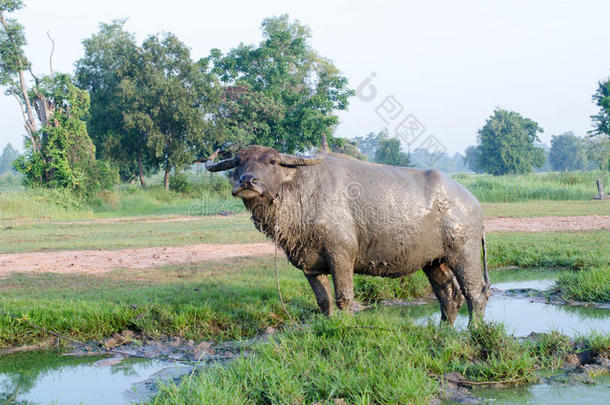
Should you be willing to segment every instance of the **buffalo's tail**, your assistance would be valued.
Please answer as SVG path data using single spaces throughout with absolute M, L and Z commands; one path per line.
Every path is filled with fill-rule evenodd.
M 490 285 L 490 281 L 488 276 L 487 257 L 486 244 L 485 240 L 485 236 L 483 233 L 482 241 L 483 261 L 483 273 L 485 284 L 488 289 Z

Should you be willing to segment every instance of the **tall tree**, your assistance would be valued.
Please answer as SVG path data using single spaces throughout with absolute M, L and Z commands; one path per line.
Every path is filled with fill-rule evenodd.
M 127 129 L 139 133 L 146 134 L 146 144 L 154 158 L 160 160 L 164 173 L 164 187 L 168 189 L 171 168 L 181 169 L 195 160 L 201 145 L 205 124 L 204 118 L 207 104 L 207 77 L 203 75 L 191 58 L 189 49 L 172 34 L 161 36 L 149 36 L 142 45 L 137 64 L 141 70 L 141 75 L 134 80 L 122 80 L 121 85 L 121 97 L 124 103 L 130 107 L 123 112 Z
M 99 32 L 82 42 L 86 53 L 76 63 L 76 79 L 78 86 L 89 91 L 91 98 L 91 113 L 88 120 L 88 130 L 95 145 L 97 157 L 114 163 L 119 169 L 123 180 L 129 180 L 137 173 L 142 186 L 145 187 L 144 173 L 159 164 L 148 152 L 146 145 L 147 141 L 145 132 L 135 130 L 125 123 L 125 114 L 131 105 L 125 104 L 126 98 L 121 96 L 126 81 L 137 81 L 142 72 L 139 55 L 141 50 L 137 44 L 134 35 L 124 30 L 125 20 L 114 20 L 111 24 L 101 23 Z
M 22 25 L 4 15 L 23 7 L 22 1 L 13 0 L 0 1 L 0 22 L 2 26 L 0 33 L 0 79 L 7 92 L 15 97 L 21 108 L 27 134 L 26 153 L 18 158 L 15 163 L 16 169 L 24 174 L 25 184 L 70 188 L 80 192 L 90 193 L 102 187 L 108 186 L 112 181 L 112 171 L 108 166 L 96 163 L 94 153 L 95 149 L 88 135 L 84 120 L 89 108 L 89 96 L 87 92 L 75 86 L 68 74 L 56 74 L 51 70 L 50 75 L 38 77 L 33 74 L 30 63 L 24 53 L 25 39 Z M 30 89 L 25 76 L 28 71 L 34 82 Z
M 544 132 L 535 121 L 522 117 L 519 113 L 502 109 L 496 109 L 493 114 L 486 122 L 483 128 L 479 130 L 479 136 L 480 152 L 479 165 L 485 172 L 496 175 L 530 173 L 533 168 L 543 166 L 545 159 L 543 150 L 534 146 L 534 141 L 539 141 L 538 133 Z
M 295 21 L 291 21 L 287 15 L 265 19 L 262 24 L 263 40 L 257 46 L 242 44 L 225 55 L 216 49 L 212 50 L 209 58 L 214 66 L 214 70 L 227 85 L 245 87 L 247 91 L 262 93 L 254 98 L 257 103 L 256 110 L 262 112 L 254 117 L 256 128 L 242 127 L 246 131 L 251 131 L 256 143 L 273 147 L 282 152 L 304 151 L 319 143 L 323 133 L 330 138 L 338 121 L 335 111 L 347 109 L 348 98 L 355 93 L 347 88 L 347 80 L 331 62 L 317 54 L 308 42 L 311 36 L 310 28 Z M 247 109 L 238 109 L 232 113 L 238 116 L 237 122 L 249 122 L 247 117 L 239 118 L 243 112 L 252 113 Z
M 378 142 L 375 154 L 375 162 L 378 163 L 399 166 L 411 166 L 410 155 L 401 151 L 401 145 L 399 139 L 395 138 L 390 138 L 388 139 L 383 139 Z
M 34 114 L 34 106 L 30 98 L 30 92 L 26 76 L 26 71 L 31 72 L 31 64 L 23 52 L 26 42 L 23 27 L 14 19 L 6 15 L 22 8 L 24 3 L 20 0 L 1 0 L 0 5 L 0 21 L 2 28 L 0 32 L 0 84 L 6 88 L 6 93 L 15 97 L 22 111 L 25 127 L 33 152 L 39 152 L 41 148 L 37 121 Z M 40 107 L 44 107 L 45 100 L 40 100 Z
M 19 157 L 19 153 L 9 142 L 4 148 L 2 153 L 0 156 L 0 174 L 10 171 L 13 167 L 13 162 Z
M 582 170 L 586 168 L 587 164 L 587 159 L 585 145 L 583 139 L 576 136 L 571 132 L 566 132 L 559 135 L 553 135 L 551 141 L 551 147 L 548 158 L 551 169 L 557 171 Z

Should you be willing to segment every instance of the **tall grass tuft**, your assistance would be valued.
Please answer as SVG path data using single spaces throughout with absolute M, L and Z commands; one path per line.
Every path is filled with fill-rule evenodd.
M 610 185 L 610 171 L 593 171 L 583 172 L 576 172 L 558 173 L 554 172 L 519 175 L 493 176 L 489 175 L 457 174 L 453 178 L 466 187 L 482 202 L 518 202 L 534 200 L 589 200 L 598 193 L 596 183 L 596 178 L 601 178 L 604 184 Z

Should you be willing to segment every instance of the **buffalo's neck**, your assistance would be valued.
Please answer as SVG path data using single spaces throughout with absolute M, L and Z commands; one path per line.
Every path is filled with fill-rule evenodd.
M 298 255 L 303 230 L 301 220 L 301 200 L 298 194 L 293 190 L 283 190 L 283 193 L 274 200 L 270 200 L 261 198 L 244 201 L 245 206 L 251 213 L 253 222 L 256 228 L 268 236 L 279 246 L 284 250 L 289 257 Z
M 275 240 L 276 219 L 277 201 L 260 198 L 244 200 L 245 207 L 250 211 L 252 220 L 257 230 L 264 233 L 269 237 Z

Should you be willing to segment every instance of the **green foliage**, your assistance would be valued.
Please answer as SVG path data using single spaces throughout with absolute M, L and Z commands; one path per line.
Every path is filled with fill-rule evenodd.
M 558 279 L 557 284 L 561 291 L 561 295 L 563 299 L 568 300 L 594 302 L 610 302 L 610 265 L 590 269 L 563 275 Z
M 150 36 L 143 43 L 137 58 L 137 65 L 143 67 L 137 80 L 124 80 L 121 84 L 121 96 L 125 104 L 130 107 L 124 112 L 125 125 L 129 129 L 146 135 L 146 145 L 153 157 L 159 160 L 165 169 L 164 187 L 169 189 L 169 173 L 172 167 L 179 171 L 194 161 L 203 142 L 202 136 L 206 123 L 204 119 L 207 78 L 200 73 L 191 59 L 189 49 L 172 34 L 167 34 L 162 37 Z
M 486 172 L 495 175 L 530 173 L 533 168 L 542 166 L 545 160 L 543 150 L 534 146 L 534 141 L 539 141 L 538 133 L 544 132 L 537 123 L 528 118 L 522 117 L 519 113 L 500 109 L 496 109 L 491 117 L 487 120 L 485 125 L 479 132 L 480 155 L 478 161 L 478 166 Z
M 553 135 L 551 141 L 551 147 L 548 158 L 551 168 L 556 171 L 582 170 L 586 168 L 587 164 L 587 159 L 584 140 L 576 136 L 571 132 L 567 132 L 560 135 Z
M 190 193 L 193 189 L 187 178 L 185 174 L 181 172 L 176 172 L 170 176 L 169 183 L 169 189 L 176 192 L 185 193 Z
M 200 61 L 201 66 L 206 68 L 211 61 L 213 65 L 212 71 L 219 75 L 220 79 L 229 86 L 219 106 L 219 114 L 226 122 L 218 124 L 235 132 L 239 129 L 241 133 L 235 142 L 248 143 L 251 136 L 255 143 L 276 148 L 282 152 L 305 151 L 320 143 L 321 133 L 330 138 L 338 120 L 335 111 L 347 109 L 348 98 L 355 93 L 347 88 L 347 80 L 329 60 L 318 55 L 309 45 L 310 29 L 296 21 L 290 21 L 287 15 L 264 19 L 262 25 L 263 39 L 257 46 L 242 44 L 224 56 L 217 48 L 211 51 L 209 58 Z
M 112 187 L 118 179 L 113 168 L 105 163 L 95 161 L 95 148 L 88 136 L 84 120 L 89 108 L 89 97 L 87 92 L 74 86 L 70 77 L 65 74 L 57 74 L 53 77 L 44 77 L 35 89 L 34 97 L 41 97 L 46 100 L 52 112 L 49 123 L 40 130 L 40 149 L 36 152 L 30 142 L 26 144 L 27 152 L 16 160 L 15 168 L 24 175 L 25 184 L 32 187 L 38 186 L 66 188 L 90 197 L 100 190 Z
M 381 140 L 389 139 L 389 132 L 386 127 L 377 133 L 372 132 L 368 133 L 365 137 L 360 136 L 355 138 L 356 145 L 360 152 L 366 156 L 368 161 L 374 161 L 377 148 L 378 144 Z
M 91 108 L 87 123 L 89 133 L 96 147 L 96 158 L 111 162 L 118 167 L 122 180 L 131 180 L 137 171 L 137 155 L 143 156 L 143 172 L 147 172 L 154 167 L 155 162 L 147 155 L 145 134 L 130 129 L 125 125 L 124 114 L 129 107 L 121 96 L 121 82 L 138 76 L 141 71 L 136 62 L 138 48 L 134 36 L 123 29 L 126 20 L 116 20 L 109 24 L 100 24 L 100 31 L 82 42 L 86 53 L 76 63 L 75 80 L 79 87 L 88 91 L 91 98 Z
M 0 32 L 0 85 L 8 87 L 12 89 L 16 84 L 16 77 L 20 71 L 26 70 L 29 66 L 29 63 L 23 51 L 26 41 L 23 27 L 14 19 L 5 17 L 5 13 L 11 13 L 23 7 L 23 2 L 19 0 L 2 0 L 0 3 L 0 20 L 3 29 Z
M 0 154 L 0 175 L 9 171 L 13 171 L 13 163 L 17 158 L 19 156 L 19 152 L 8 142 L 3 151 L 1 156 Z
M 598 169 L 603 170 L 610 171 L 610 137 L 596 136 L 585 140 L 587 155 L 588 159 L 592 162 L 594 162 Z
M 592 98 L 594 103 L 601 109 L 597 114 L 591 116 L 594 129 L 589 133 L 594 136 L 601 136 L 606 138 L 610 138 L 610 79 L 607 79 L 598 81 L 598 87 Z
M 378 141 L 375 153 L 375 157 L 374 161 L 377 163 L 406 167 L 411 166 L 410 158 L 409 154 L 402 152 L 400 140 L 396 138 L 391 138 L 387 139 L 382 139 Z

